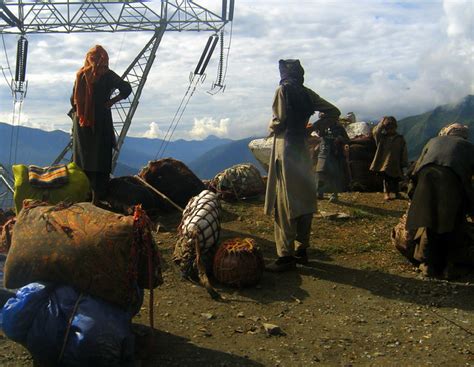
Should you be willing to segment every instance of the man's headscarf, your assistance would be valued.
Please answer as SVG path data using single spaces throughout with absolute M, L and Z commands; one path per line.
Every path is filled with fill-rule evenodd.
M 457 136 L 466 139 L 468 139 L 469 133 L 469 128 L 467 125 L 463 125 L 459 123 L 452 123 L 442 128 L 439 133 L 439 136 Z
M 73 95 L 74 103 L 81 127 L 91 127 L 95 124 L 94 112 L 93 89 L 94 84 L 103 74 L 109 70 L 108 66 L 109 62 L 108 54 L 102 46 L 96 45 L 90 49 L 86 55 L 84 66 L 80 68 L 76 75 L 76 80 Z
M 280 79 L 280 84 L 288 83 L 293 84 L 299 85 L 303 85 L 304 81 L 304 70 L 300 63 L 300 61 L 296 59 L 288 59 L 286 60 L 279 60 L 279 68 L 281 80 Z

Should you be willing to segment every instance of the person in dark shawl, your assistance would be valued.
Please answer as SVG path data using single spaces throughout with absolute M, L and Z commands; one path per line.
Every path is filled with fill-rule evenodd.
M 280 84 L 275 93 L 273 104 L 273 117 L 269 127 L 273 138 L 273 143 L 270 160 L 264 211 L 269 216 L 275 208 L 274 233 L 278 258 L 275 262 L 268 266 L 266 270 L 279 272 L 294 269 L 297 262 L 304 264 L 308 262 L 306 250 L 309 245 L 312 217 L 316 209 L 317 196 L 310 152 L 307 142 L 308 137 L 311 131 L 307 127 L 309 118 L 316 111 L 324 112 L 324 118 L 319 122 L 320 126 L 329 125 L 330 122 L 338 119 L 340 112 L 335 106 L 321 98 L 314 92 L 304 86 L 304 71 L 299 60 L 279 60 L 279 66 L 281 79 Z
M 474 215 L 474 190 L 472 184 L 472 177 L 474 173 L 474 145 L 468 141 L 468 127 L 456 123 L 443 128 L 439 136 L 432 139 L 426 144 L 412 172 L 409 193 L 411 204 L 408 210 L 406 225 L 407 230 L 416 230 L 419 243 L 415 248 L 414 259 L 421 263 L 420 268 L 424 276 L 433 277 L 441 276 L 446 269 L 450 262 L 450 257 L 455 254 L 462 240 L 463 228 L 466 222 L 466 215 Z
M 128 97 L 132 90 L 130 84 L 122 79 L 108 67 L 109 59 L 106 51 L 101 45 L 96 45 L 89 50 L 86 56 L 84 65 L 77 73 L 71 101 L 72 107 L 70 114 L 73 120 L 73 160 L 85 173 L 89 179 L 92 192 L 92 201 L 96 204 L 105 195 L 111 171 L 112 157 L 112 151 L 116 143 L 110 107 L 117 102 Z M 120 93 L 111 99 L 112 92 L 118 89 Z
M 376 143 L 377 147 L 375 155 L 369 170 L 382 174 L 383 179 L 384 199 L 387 201 L 392 199 L 392 192 L 397 199 L 401 197 L 399 193 L 399 182 L 403 176 L 403 169 L 408 166 L 408 159 L 406 143 L 404 137 L 397 133 L 397 120 L 392 116 L 384 116 L 381 120 L 375 127 L 372 133 Z
M 324 192 L 332 192 L 328 201 L 338 201 L 338 193 L 346 190 L 349 184 L 349 174 L 348 165 L 345 154 L 345 145 L 349 143 L 349 138 L 345 129 L 339 121 L 333 121 L 326 129 L 316 130 L 321 139 L 316 167 L 318 194 L 318 199 L 324 199 Z

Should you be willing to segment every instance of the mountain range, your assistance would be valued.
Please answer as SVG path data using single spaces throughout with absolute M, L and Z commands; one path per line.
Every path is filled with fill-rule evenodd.
M 470 135 L 469 140 L 474 143 L 474 95 L 468 95 L 459 102 L 455 104 L 450 104 L 439 106 L 432 110 L 418 115 L 405 118 L 398 121 L 398 129 L 399 133 L 403 134 L 407 143 L 408 153 L 410 159 L 415 161 L 428 140 L 437 135 L 441 128 L 452 122 L 458 122 L 470 126 Z
M 262 170 L 260 165 L 253 156 L 248 148 L 248 144 L 254 137 L 237 140 L 216 137 L 212 135 L 203 140 L 194 140 L 188 141 L 180 139 L 169 143 L 162 157 L 171 157 L 180 160 L 190 167 L 196 175 L 202 179 L 209 179 L 222 170 L 238 163 L 252 163 Z M 5 166 L 13 162 L 43 166 L 50 165 L 69 141 L 69 134 L 62 131 L 44 131 L 39 129 L 24 127 L 13 127 L 5 123 L 0 123 L 0 162 Z M 404 135 L 408 148 L 410 160 L 416 159 L 425 143 L 432 137 L 436 136 L 439 130 L 447 124 L 454 121 L 469 125 L 471 129 L 470 140 L 474 142 L 474 95 L 468 95 L 456 104 L 439 106 L 432 110 L 424 113 L 399 120 L 399 132 Z M 131 137 L 126 137 L 114 175 L 118 176 L 135 174 L 149 161 L 157 158 L 157 153 L 164 142 L 160 139 L 154 139 Z M 11 141 L 17 142 L 16 149 L 10 149 Z

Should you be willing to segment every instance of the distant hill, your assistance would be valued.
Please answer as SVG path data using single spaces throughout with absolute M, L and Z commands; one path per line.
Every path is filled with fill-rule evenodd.
M 0 163 L 6 166 L 11 162 L 44 166 L 50 165 L 69 142 L 69 134 L 62 131 L 46 131 L 39 129 L 20 126 L 13 128 L 13 141 L 18 135 L 18 141 L 15 159 L 15 151 L 10 152 L 10 147 L 12 135 L 12 125 L 0 122 Z M 161 139 L 154 139 L 127 137 L 122 148 L 121 154 L 115 172 L 116 176 L 136 174 L 140 168 L 146 165 L 148 161 L 154 159 L 162 143 Z M 228 143 L 233 140 L 209 136 L 208 138 L 200 141 L 194 140 L 190 141 L 180 140 L 170 142 L 162 157 L 172 157 L 188 164 L 197 157 L 220 145 Z
M 459 122 L 467 125 L 471 127 L 470 137 L 470 141 L 474 143 L 474 95 L 469 95 L 458 103 L 453 105 L 445 105 L 437 107 L 433 110 L 422 114 L 401 119 L 398 123 L 400 133 L 404 135 L 407 143 L 409 158 L 413 160 L 418 157 L 422 149 L 428 140 L 436 136 L 441 128 L 451 122 Z
M 263 173 L 264 171 L 261 165 L 255 158 L 248 147 L 249 142 L 256 137 L 250 137 L 225 144 L 210 150 L 193 161 L 189 165 L 190 169 L 199 177 L 202 179 L 211 179 L 219 172 L 236 164 L 243 163 L 252 163 Z

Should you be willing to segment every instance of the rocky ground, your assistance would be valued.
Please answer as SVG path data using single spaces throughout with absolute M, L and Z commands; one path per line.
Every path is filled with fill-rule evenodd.
M 474 276 L 467 276 L 455 282 L 423 279 L 408 262 L 398 254 L 390 241 L 390 231 L 406 209 L 407 201 L 382 202 L 382 194 L 347 193 L 338 204 L 320 201 L 320 214 L 314 218 L 310 255 L 311 259 L 309 266 L 299 266 L 296 271 L 280 274 L 266 273 L 257 287 L 242 290 L 216 286 L 225 300 L 219 302 L 213 301 L 202 287 L 181 280 L 178 270 L 170 263 L 179 216 L 160 218 L 161 225 L 157 238 L 164 260 L 164 284 L 155 291 L 154 314 L 155 333 L 152 341 L 148 324 L 148 296 L 133 323 L 138 337 L 136 366 L 417 366 L 474 366 Z M 224 205 L 222 238 L 250 237 L 256 240 L 268 262 L 275 257 L 272 220 L 262 215 L 263 201 L 255 200 Z M 0 366 L 33 366 L 30 355 L 20 346 L 8 340 L 0 332 Z M 274 335 L 268 335 L 263 324 L 272 324 L 278 327 Z M 345 213 L 344 218 L 337 218 L 331 213 Z

